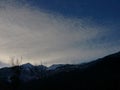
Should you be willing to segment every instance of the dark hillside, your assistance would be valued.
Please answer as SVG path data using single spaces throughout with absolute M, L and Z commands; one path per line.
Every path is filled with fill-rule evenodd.
M 85 64 L 83 65 L 68 65 L 70 64 L 63 65 L 59 65 L 55 68 L 56 65 L 52 65 L 54 66 L 54 69 L 51 69 L 44 66 L 35 66 L 28 64 L 23 65 L 18 67 L 6 68 L 1 69 L 0 72 L 0 90 L 120 90 L 120 52 L 113 54 Z

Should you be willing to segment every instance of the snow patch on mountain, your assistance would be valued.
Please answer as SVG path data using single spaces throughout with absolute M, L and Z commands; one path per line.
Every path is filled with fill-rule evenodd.
M 60 67 L 64 66 L 64 64 L 53 64 L 55 65 L 51 65 L 50 68 L 49 66 L 47 70 L 54 70 Z

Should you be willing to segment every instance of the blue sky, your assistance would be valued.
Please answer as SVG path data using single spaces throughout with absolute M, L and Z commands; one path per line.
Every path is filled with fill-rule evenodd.
M 120 11 L 119 13 L 120 7 L 120 1 L 118 0 L 27 0 L 27 4 L 28 3 L 32 6 L 38 8 L 43 9 L 54 12 L 59 13 L 66 16 L 75 17 L 90 17 L 94 19 L 101 20 L 101 19 L 104 20 L 118 20 L 120 17 Z
M 81 63 L 91 61 L 109 54 L 114 53 L 120 51 L 120 11 L 119 13 L 120 7 L 120 1 L 118 0 L 20 0 L 1 0 L 0 3 L 0 58 L 0 62 L 9 63 L 10 63 L 10 57 L 16 56 L 14 57 L 19 58 L 22 56 L 24 57 L 23 63 L 29 62 L 34 64 L 38 63 L 39 64 L 42 60 L 46 65 L 50 65 L 56 63 Z M 3 63 L 1 64 L 3 67 Z

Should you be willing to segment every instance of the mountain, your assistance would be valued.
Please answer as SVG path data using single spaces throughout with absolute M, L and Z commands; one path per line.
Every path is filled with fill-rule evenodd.
M 0 69 L 0 90 L 120 90 L 120 52 L 113 54 L 105 57 L 103 58 L 98 59 L 94 61 L 82 64 L 76 64 L 78 65 L 72 64 L 63 64 L 53 65 L 49 67 L 43 66 L 44 65 L 34 66 L 28 63 L 20 66 L 17 66 L 9 68 L 4 68 Z

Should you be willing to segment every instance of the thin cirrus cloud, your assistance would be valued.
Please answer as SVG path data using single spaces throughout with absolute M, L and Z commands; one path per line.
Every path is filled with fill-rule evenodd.
M 28 62 L 35 63 L 39 63 L 42 61 L 41 60 L 48 65 L 50 65 L 56 63 L 78 63 L 91 60 L 111 53 L 116 52 L 120 49 L 119 47 L 120 41 L 117 37 L 117 34 L 116 38 L 110 33 L 116 33 L 117 31 L 113 30 L 113 29 L 102 26 L 100 26 L 94 23 L 90 23 L 91 21 L 85 19 L 73 18 L 65 17 L 61 15 L 48 12 L 46 12 L 43 10 L 32 8 L 28 6 L 19 6 L 19 7 L 15 5 L 11 6 L 11 4 L 2 3 L 1 5 L 0 12 L 0 59 L 2 62 L 9 63 L 9 57 L 15 56 L 17 57 L 24 56 L 23 63 Z

